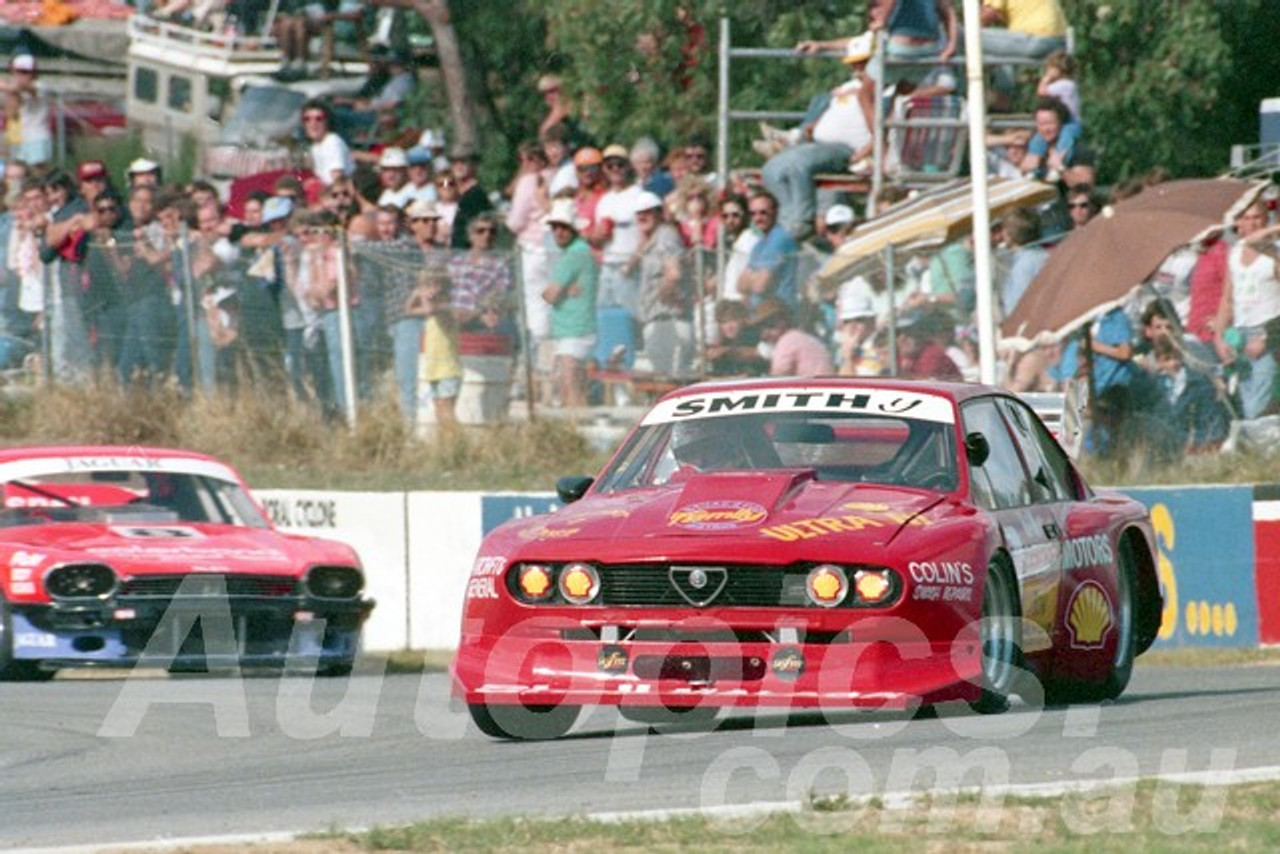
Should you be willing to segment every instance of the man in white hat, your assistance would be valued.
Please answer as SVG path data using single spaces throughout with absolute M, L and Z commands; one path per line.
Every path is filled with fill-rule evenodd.
M 555 344 L 555 372 L 561 405 L 570 409 L 586 406 L 586 362 L 592 356 L 597 340 L 596 305 L 599 270 L 589 245 L 578 233 L 574 199 L 562 198 L 554 201 L 546 219 L 556 246 L 562 251 L 552 267 L 550 282 L 541 296 L 552 309 L 551 336 Z
M 127 172 L 127 182 L 129 187 L 144 186 L 159 187 L 161 182 L 161 170 L 159 164 L 146 158 L 138 158 L 130 163 Z
M 377 165 L 377 173 L 382 190 L 376 202 L 376 206 L 392 205 L 403 210 L 412 199 L 412 190 L 408 181 L 408 170 L 409 164 L 406 153 L 401 147 L 387 147 L 382 152 Z
M 635 204 L 634 216 L 638 226 L 638 245 L 628 264 L 639 278 L 640 319 L 643 324 L 643 349 L 645 366 L 658 375 L 669 377 L 685 377 L 691 374 L 695 352 L 693 328 L 693 292 L 692 283 L 683 264 L 685 246 L 676 228 L 664 221 L 663 200 L 654 193 L 642 190 Z
M 861 276 L 856 276 L 841 285 L 836 302 L 838 324 L 837 335 L 837 373 L 842 376 L 873 376 L 881 374 L 883 367 L 870 350 L 869 342 L 876 328 L 877 314 L 874 303 L 874 293 L 869 283 Z
M 599 329 L 597 359 L 603 365 L 620 345 L 623 349 L 625 364 L 630 365 L 634 357 L 635 345 L 633 329 L 639 314 L 638 270 L 628 263 L 639 246 L 639 232 L 636 215 L 637 203 L 644 191 L 633 180 L 628 149 L 618 144 L 610 144 L 601 151 L 601 167 L 605 188 L 596 204 L 594 220 L 590 232 L 584 235 L 592 246 L 599 250 L 601 263 L 600 288 L 597 305 Z
M 872 155 L 875 82 L 867 75 L 867 65 L 873 54 L 873 42 L 870 32 L 849 40 L 843 61 L 850 71 L 850 80 L 813 100 L 800 127 L 800 141 L 776 154 L 765 163 L 762 174 L 764 184 L 779 201 L 778 221 L 798 241 L 812 235 L 816 206 L 814 175 L 823 171 L 842 171 Z
M 9 67 L 11 78 L 0 80 L 0 91 L 3 95 L 5 112 L 8 117 L 6 132 L 10 159 L 23 161 L 30 165 L 42 164 L 51 161 L 53 153 L 53 140 L 50 121 L 50 101 L 42 86 L 37 83 L 37 64 L 34 56 L 29 53 L 18 53 L 12 57 Z

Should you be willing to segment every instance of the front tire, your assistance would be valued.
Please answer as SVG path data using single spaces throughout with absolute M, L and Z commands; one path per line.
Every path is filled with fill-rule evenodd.
M 654 726 L 673 726 L 697 728 L 711 728 L 719 714 L 720 708 L 713 706 L 668 707 L 663 705 L 653 706 L 634 706 L 622 705 L 617 708 L 620 716 L 629 721 Z
M 1022 664 L 1022 644 L 1020 599 L 1013 573 L 1004 561 L 996 559 L 989 566 L 984 586 L 980 626 L 981 650 L 982 695 L 970 706 L 981 714 L 994 714 L 1006 711 L 1020 673 Z
M 496 705 L 477 703 L 468 705 L 469 712 L 477 727 L 486 735 L 493 738 L 515 740 L 553 740 L 561 737 L 569 731 L 578 718 L 582 707 L 573 705 L 550 705 L 528 706 L 519 703 Z

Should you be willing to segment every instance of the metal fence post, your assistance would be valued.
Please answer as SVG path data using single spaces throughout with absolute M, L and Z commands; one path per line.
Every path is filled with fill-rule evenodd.
M 345 232 L 340 232 L 337 241 L 337 293 L 340 333 L 340 346 L 342 358 L 342 379 L 346 392 L 345 396 L 346 408 L 345 416 L 349 427 L 354 428 L 357 416 L 355 371 L 354 367 L 355 359 L 351 321 L 350 300 L 350 285 L 347 274 L 348 250 L 347 241 Z

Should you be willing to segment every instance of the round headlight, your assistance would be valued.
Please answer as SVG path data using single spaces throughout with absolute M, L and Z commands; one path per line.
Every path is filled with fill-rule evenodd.
M 861 570 L 855 574 L 854 586 L 858 599 L 869 604 L 877 604 L 887 599 L 893 591 L 893 585 L 887 571 Z
M 550 597 L 554 590 L 553 575 L 550 567 L 543 564 L 524 564 L 519 567 L 517 575 L 517 584 L 520 595 L 528 601 L 542 601 Z
M 352 599 L 358 596 L 363 586 L 363 577 L 359 570 L 352 567 L 338 566 L 319 566 L 311 569 L 306 578 L 306 589 L 310 595 L 317 598 L 334 599 Z
M 45 587 L 50 596 L 60 599 L 69 598 L 104 598 L 114 591 L 117 581 L 116 574 L 110 567 L 100 564 L 69 564 L 52 569 L 45 578 Z
M 595 598 L 600 588 L 600 578 L 597 570 L 589 564 L 581 563 L 572 563 L 563 568 L 559 576 L 558 584 L 561 595 L 567 602 L 578 605 L 587 604 Z
M 807 578 L 806 591 L 810 600 L 816 605 L 823 607 L 834 607 L 840 604 L 846 597 L 849 587 L 847 576 L 841 567 L 829 563 L 813 567 Z

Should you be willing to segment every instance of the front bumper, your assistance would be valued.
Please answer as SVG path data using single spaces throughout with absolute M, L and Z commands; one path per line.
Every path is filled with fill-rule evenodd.
M 180 669 L 184 667 L 277 666 L 315 662 L 320 666 L 349 664 L 357 654 L 361 628 L 375 604 L 371 599 L 321 600 L 305 596 L 266 597 L 204 596 L 162 598 L 121 596 L 84 603 L 64 602 L 32 606 L 12 605 L 12 650 L 14 659 L 34 660 L 47 668 L 94 666 L 154 666 Z
M 952 701 L 976 701 L 981 694 L 981 656 L 976 637 L 943 642 L 915 639 L 852 641 L 846 637 L 832 642 L 731 642 L 727 643 L 536 641 L 525 638 L 465 639 L 453 664 L 454 694 L 469 704 L 502 705 L 617 705 L 682 707 L 903 708 Z

